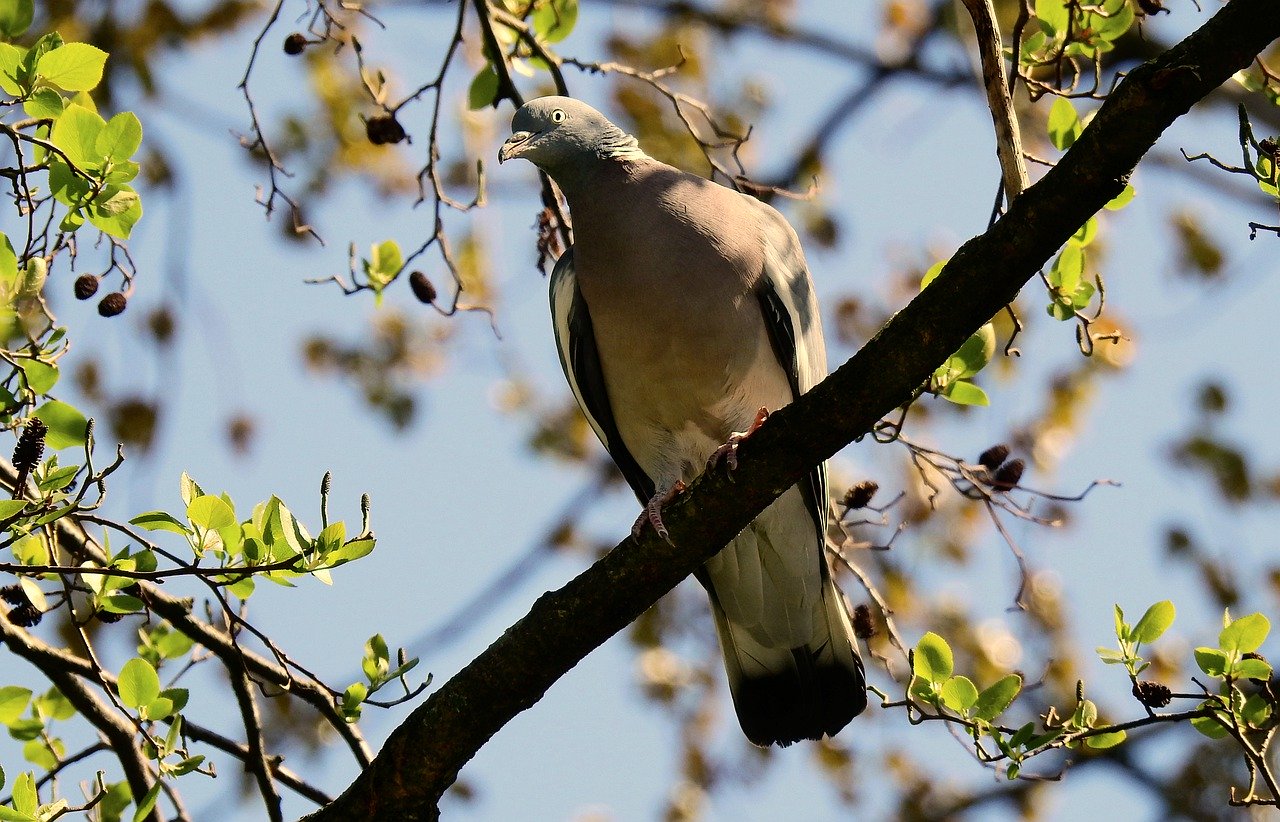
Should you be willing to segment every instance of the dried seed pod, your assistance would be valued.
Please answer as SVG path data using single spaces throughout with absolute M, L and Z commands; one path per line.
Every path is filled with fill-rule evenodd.
M 1170 703 L 1172 696 L 1171 690 L 1163 684 L 1147 680 L 1140 680 L 1133 685 L 1132 694 L 1145 706 L 1153 708 L 1165 707 Z
M 421 302 L 427 304 L 433 304 L 437 296 L 437 292 L 434 286 L 423 272 L 414 270 L 411 274 L 409 280 L 411 289 L 416 298 Z
M 127 306 L 127 299 L 123 293 L 117 292 L 112 292 L 104 297 L 98 304 L 98 313 L 104 317 L 109 317 L 116 316 L 122 313 Z
M 851 487 L 847 490 L 841 503 L 849 510 L 856 510 L 866 507 L 879 489 L 878 483 L 871 480 L 866 480 Z
M 855 608 L 852 621 L 854 630 L 856 636 L 864 640 L 876 636 L 877 630 L 872 619 L 869 607 L 864 604 L 860 604 Z
M 45 423 L 38 418 L 33 417 L 27 421 L 15 447 L 12 458 L 12 463 L 17 471 L 19 480 L 17 486 L 20 490 L 25 483 L 26 477 L 38 466 L 43 457 L 45 445 L 45 439 L 48 429 Z
M 294 56 L 302 53 L 308 44 L 306 36 L 299 32 L 293 32 L 286 37 L 283 44 L 283 49 L 286 54 Z
M 90 274 L 83 274 L 76 279 L 74 285 L 74 291 L 75 297 L 79 300 L 87 300 L 94 296 L 97 292 L 99 287 L 99 279 L 96 275 Z
M 979 456 L 978 460 L 979 464 L 991 471 L 996 471 L 1007 458 L 1010 452 L 1009 446 L 1002 443 L 993 446 L 987 449 Z
M 1020 459 L 1014 459 L 1001 466 L 996 472 L 992 481 L 992 487 L 998 491 L 1008 491 L 1017 486 L 1025 470 L 1025 462 Z
M 375 145 L 395 144 L 405 140 L 406 132 L 400 123 L 391 115 L 380 115 L 367 119 L 366 124 L 366 134 L 369 141 Z

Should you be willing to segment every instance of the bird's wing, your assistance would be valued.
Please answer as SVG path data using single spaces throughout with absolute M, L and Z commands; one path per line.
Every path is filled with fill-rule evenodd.
M 826 356 L 819 309 L 809 273 L 799 241 L 791 227 L 777 211 L 764 204 L 759 204 L 764 215 L 765 237 L 765 261 L 763 273 L 756 290 L 774 352 L 788 377 L 794 396 L 799 397 L 827 376 Z M 813 515 L 820 538 L 825 535 L 827 518 L 827 474 L 825 462 L 808 475 L 807 481 L 800 486 Z
M 649 500 L 655 493 L 655 483 L 640 467 L 622 440 L 609 399 L 588 307 L 579 289 L 573 263 L 573 249 L 568 249 L 555 264 L 550 283 L 550 304 L 560 363 L 578 404 L 596 434 L 641 502 Z

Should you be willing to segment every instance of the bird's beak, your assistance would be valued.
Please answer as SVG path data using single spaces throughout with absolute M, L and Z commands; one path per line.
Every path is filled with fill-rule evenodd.
M 500 164 L 510 159 L 518 157 L 525 146 L 535 135 L 531 132 L 520 131 L 514 133 L 511 137 L 507 139 L 498 152 L 498 160 Z

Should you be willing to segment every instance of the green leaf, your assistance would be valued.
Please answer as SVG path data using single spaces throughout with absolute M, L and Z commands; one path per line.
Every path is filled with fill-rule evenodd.
M 365 685 L 361 683 L 354 683 L 345 690 L 340 708 L 341 711 L 348 722 L 355 722 L 361 714 L 363 700 L 367 697 L 368 691 Z
M 1053 145 L 1057 148 L 1064 151 L 1070 148 L 1082 131 L 1082 126 L 1077 113 L 1070 99 L 1065 97 L 1057 97 L 1050 110 L 1048 121 L 1048 134 Z M 1058 2 L 1058 0 L 1049 0 L 1049 2 Z
M 1168 629 L 1175 619 L 1176 611 L 1172 601 L 1165 600 L 1156 603 L 1149 607 L 1131 631 L 1131 638 L 1137 642 L 1149 644 L 1157 640 Z
M 1123 730 L 1119 730 L 1111 732 L 1104 733 L 1089 737 L 1085 739 L 1085 744 L 1090 748 L 1097 750 L 1104 750 L 1116 746 L 1125 740 L 1127 733 Z
M 987 365 L 995 354 L 996 340 L 994 328 L 991 323 L 986 323 L 962 345 L 960 349 L 952 356 L 964 365 L 956 377 L 965 378 L 978 374 Z
M 1228 735 L 1228 730 L 1212 718 L 1206 717 L 1197 717 L 1190 720 L 1192 726 L 1203 735 L 1211 739 L 1221 739 Z M 1201 708 L 1209 707 L 1209 703 L 1201 703 Z
M 22 35 L 29 27 L 33 19 L 34 9 L 33 0 L 1 0 L 0 5 L 0 36 L 7 40 L 12 40 Z
M 33 706 L 41 718 L 64 721 L 76 715 L 76 709 L 55 685 L 35 700 Z
M 59 371 L 56 365 L 46 363 L 32 359 L 23 359 L 18 361 L 28 386 L 34 393 L 42 395 L 47 393 L 57 383 L 59 376 Z
M 1098 713 L 1096 704 L 1090 700 L 1086 699 L 1079 702 L 1071 720 L 1074 725 L 1078 728 L 1092 728 L 1097 721 Z
M 1272 670 L 1270 665 L 1265 660 L 1252 658 L 1240 660 L 1234 667 L 1232 672 L 1234 677 L 1251 679 L 1268 680 Z
M 1069 243 L 1082 248 L 1090 244 L 1096 236 L 1098 229 L 1098 222 L 1096 217 L 1090 217 L 1081 228 L 1076 231 L 1069 240 Z
M 928 632 L 922 636 L 916 647 L 914 655 L 913 671 L 918 676 L 932 683 L 940 685 L 952 676 L 954 664 L 953 655 L 948 643 L 935 633 Z
M 1120 664 L 1125 662 L 1128 658 L 1123 652 L 1101 646 L 1097 646 L 1096 653 L 1104 664 Z
M 989 406 L 989 399 L 984 390 L 976 385 L 965 380 L 956 380 L 944 389 L 942 396 L 951 402 L 962 405 Z
M 169 531 L 187 536 L 191 534 L 190 529 L 183 523 L 167 512 L 157 510 L 143 513 L 129 519 L 130 524 L 136 525 L 148 531 Z
M 1127 0 L 1107 0 L 1101 4 L 1106 14 L 1091 13 L 1086 16 L 1086 25 L 1093 30 L 1096 36 L 1106 43 L 1116 40 L 1127 32 L 1135 20 L 1135 13 Z
M 1118 640 L 1122 642 L 1126 642 L 1130 641 L 1130 632 L 1129 627 L 1125 621 L 1123 611 L 1119 605 L 1115 604 L 1113 610 L 1114 629 Z
M 0 500 L 0 521 L 6 520 L 16 515 L 26 507 L 27 502 L 24 500 Z
M 37 61 L 37 73 L 46 81 L 68 92 L 88 91 L 96 87 L 101 80 L 107 57 L 107 53 L 93 46 L 82 43 L 68 43 L 46 53 Z
M 133 228 L 143 215 L 141 200 L 132 188 L 126 185 L 103 201 L 95 200 L 89 211 L 89 221 L 98 229 L 111 236 L 121 239 L 128 239 Z
M 96 140 L 96 149 L 100 156 L 109 157 L 119 160 L 128 160 L 140 147 L 143 133 L 141 123 L 135 114 L 126 111 L 117 114 L 108 121 Z
M 1119 210 L 1125 207 L 1134 197 L 1136 192 L 1131 184 L 1126 184 L 1122 192 L 1103 207 L 1108 210 Z
M 1049 284 L 1069 294 L 1075 291 L 1083 276 L 1085 259 L 1083 250 L 1078 246 L 1071 243 L 1062 248 L 1059 254 L 1055 259 L 1048 275 Z
M 8 43 L 0 42 L 0 88 L 7 94 L 15 98 L 23 96 L 28 91 L 25 87 L 26 73 L 24 69 L 25 58 L 27 54 L 26 50 Z
M 156 699 L 160 693 L 160 684 L 157 672 L 145 659 L 135 657 L 127 662 L 122 669 L 118 678 L 119 695 L 122 703 L 131 708 L 140 708 Z
M 46 88 L 35 91 L 24 104 L 24 109 L 28 116 L 38 119 L 55 119 L 61 115 L 65 107 L 65 102 L 62 96 L 55 90 Z
M 922 290 L 928 286 L 931 282 L 935 280 L 942 271 L 949 260 L 944 259 L 937 262 L 930 267 L 923 276 L 921 281 L 920 288 Z
M 1035 0 L 1035 13 L 1047 35 L 1053 36 L 1065 33 L 1069 25 L 1070 13 L 1066 6 L 1065 0 Z
M 1247 723 L 1256 728 L 1262 726 L 1270 717 L 1272 713 L 1272 707 L 1264 696 L 1258 692 L 1249 696 L 1242 707 L 1240 712 L 1242 717 Z
M 1010 763 L 1006 769 L 1006 776 L 1008 780 L 1016 780 L 1020 772 L 1020 766 L 1016 763 Z
M 376 291 L 380 291 L 395 278 L 403 266 L 403 259 L 401 251 L 397 243 L 393 240 L 387 240 L 381 243 L 373 245 L 370 258 L 365 264 L 365 273 L 371 287 Z
M 141 612 L 145 606 L 144 602 L 139 598 L 125 594 L 113 594 L 99 599 L 98 604 L 103 611 L 115 614 L 131 614 Z
M 1219 646 L 1227 654 L 1242 654 L 1256 651 L 1266 639 L 1270 627 L 1268 619 L 1262 613 L 1255 613 L 1235 620 L 1220 633 Z
M 965 714 L 973 707 L 979 696 L 976 686 L 965 676 L 960 675 L 950 677 L 941 688 L 941 696 L 944 704 L 956 713 Z
M 221 497 L 210 495 L 197 496 L 189 503 L 186 514 L 193 525 L 202 530 L 217 530 L 234 526 L 238 524 L 233 509 Z
M 1225 675 L 1227 670 L 1227 661 L 1226 654 L 1219 649 L 1204 647 L 1195 648 L 1194 654 L 1197 664 L 1205 674 L 1215 677 L 1221 677 Z
M 163 784 L 161 781 L 157 780 L 138 803 L 135 813 L 133 817 L 133 822 L 144 822 L 151 813 L 156 803 Z
M 43 739 L 35 739 L 25 743 L 23 747 L 23 757 L 29 762 L 44 770 L 50 770 L 58 764 L 58 758 Z
M 100 162 L 102 156 L 96 153 L 96 142 L 106 123 L 97 113 L 77 104 L 73 104 L 68 106 L 61 116 L 54 123 L 50 136 L 51 141 L 65 153 L 72 163 L 84 171 Z
M 44 404 L 35 412 L 35 416 L 43 421 L 49 429 L 45 440 L 47 447 L 56 450 L 74 446 L 81 447 L 85 445 L 87 420 L 79 410 L 68 404 L 57 400 L 51 400 Z
M 12 794 L 12 808 L 22 814 L 33 815 L 37 812 L 39 802 L 34 778 L 29 772 L 23 772 L 15 779 Z
M 567 37 L 576 23 L 578 12 L 578 0 L 546 0 L 535 9 L 532 19 L 534 30 L 539 39 L 550 43 L 559 42 Z
M 0 688 L 0 723 L 9 726 L 18 720 L 25 711 L 33 692 L 29 689 L 17 686 L 5 686 Z
M 499 88 L 499 77 L 491 64 L 486 64 L 475 76 L 471 82 L 468 91 L 468 106 L 470 110 L 478 110 L 494 104 Z
M 982 691 L 979 695 L 974 706 L 973 717 L 991 722 L 1008 709 L 1021 690 L 1022 684 L 1022 677 L 1016 674 L 1009 674 Z

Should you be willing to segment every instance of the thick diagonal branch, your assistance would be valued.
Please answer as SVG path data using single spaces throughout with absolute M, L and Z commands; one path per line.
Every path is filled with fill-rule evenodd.
M 1006 304 L 1084 222 L 1121 191 L 1130 172 L 1168 126 L 1250 61 L 1280 34 L 1280 4 L 1274 0 L 1232 0 L 1202 28 L 1158 58 L 1131 71 L 1057 166 L 1012 202 L 1004 218 L 959 249 L 940 276 L 828 379 L 776 414 L 740 447 L 741 464 L 732 483 L 719 471 L 703 477 L 663 513 L 677 549 L 648 532 L 639 542 L 628 539 L 560 590 L 540 597 L 529 613 L 415 711 L 391 735 L 373 764 L 331 805 L 310 817 L 314 820 L 380 819 L 417 820 L 438 818 L 437 802 L 464 764 L 512 717 L 536 703 L 557 679 L 697 568 L 815 465 L 867 433 L 877 421 L 907 399 L 950 354 Z

